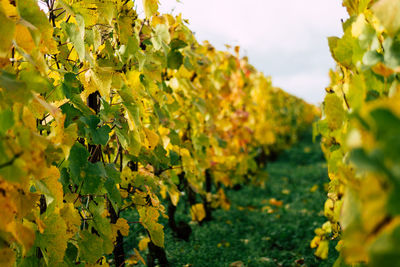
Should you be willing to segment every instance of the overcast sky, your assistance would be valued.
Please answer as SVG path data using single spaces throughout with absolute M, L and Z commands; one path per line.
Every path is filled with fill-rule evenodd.
M 181 0 L 179 4 L 176 0 L 160 0 L 160 12 L 177 14 L 182 13 L 184 18 L 189 19 L 190 27 L 199 41 L 208 40 L 218 49 L 225 50 L 225 44 L 238 45 L 242 47 L 242 55 L 248 56 L 250 63 L 265 74 L 272 76 L 273 84 L 314 104 L 322 102 L 325 90 L 324 89 L 329 83 L 328 72 L 334 65 L 327 44 L 327 36 L 340 36 L 342 32 L 340 19 L 347 17 L 345 10 L 341 5 L 341 0 L 202 0 Z M 143 9 L 141 1 L 137 1 L 139 12 Z

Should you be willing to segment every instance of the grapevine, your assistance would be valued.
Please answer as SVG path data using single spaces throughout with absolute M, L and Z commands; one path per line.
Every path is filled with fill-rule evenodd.
M 399 159 L 399 93 L 399 25 L 398 17 L 400 8 L 399 1 L 383 0 L 380 1 L 342 1 L 350 16 L 343 24 L 344 35 L 340 38 L 331 36 L 328 40 L 332 56 L 337 63 L 336 69 L 330 72 L 331 83 L 328 88 L 323 107 L 323 119 L 316 124 L 317 132 L 322 135 L 322 147 L 327 159 L 330 182 L 328 197 L 325 203 L 324 214 L 329 219 L 321 228 L 315 229 L 316 236 L 310 245 L 317 248 L 316 255 L 322 258 L 327 258 L 329 239 L 340 238 L 337 248 L 341 255 L 336 265 L 366 263 L 372 266 L 395 266 L 400 260 L 398 251 L 399 211 L 398 205 L 399 175 L 397 171 Z
M 133 1 L 119 0 L 104 1 L 100 0 L 0 0 L 0 207 L 2 214 L 0 225 L 0 266 L 42 266 L 109 265 L 124 266 L 126 257 L 123 247 L 124 237 L 128 236 L 130 225 L 121 212 L 127 210 L 138 213 L 139 222 L 150 238 L 149 249 L 154 261 L 168 265 L 164 250 L 164 227 L 159 221 L 160 216 L 174 215 L 173 207 L 178 205 L 183 192 L 187 194 L 193 221 L 203 221 L 211 218 L 211 210 L 218 207 L 229 208 L 222 185 L 226 187 L 249 180 L 250 175 L 257 171 L 257 156 L 274 154 L 296 141 L 300 132 L 312 122 L 317 112 L 313 106 L 272 86 L 271 80 L 253 68 L 245 58 L 240 58 L 238 47 L 234 53 L 218 51 L 208 43 L 199 44 L 182 17 L 158 13 L 158 1 L 144 0 L 145 18 L 139 18 L 134 8 Z M 162 203 L 161 198 L 168 198 L 170 205 L 168 212 Z M 214 194 L 211 187 L 219 188 Z

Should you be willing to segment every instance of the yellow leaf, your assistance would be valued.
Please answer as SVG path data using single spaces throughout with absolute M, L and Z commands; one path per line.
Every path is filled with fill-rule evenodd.
M 180 192 L 178 190 L 174 189 L 172 190 L 168 190 L 171 201 L 174 206 L 178 206 L 177 205 L 179 201 L 180 196 Z
M 394 72 L 392 69 L 386 66 L 381 62 L 380 62 L 373 67 L 372 66 L 372 70 L 376 73 L 382 76 L 387 77 L 391 76 Z
M 127 198 L 128 196 L 128 192 L 126 190 L 122 190 L 121 188 L 120 193 L 121 197 L 123 198 Z
M 205 217 L 206 214 L 205 213 L 204 205 L 201 203 L 199 203 L 192 206 L 191 207 L 191 212 L 192 220 L 195 221 L 201 222 Z
M 46 227 L 42 220 L 38 217 L 36 217 L 35 220 L 36 223 L 39 231 L 42 235 L 43 234 L 45 227 Z
M 72 238 L 79 229 L 80 223 L 81 225 L 81 220 L 80 216 L 78 212 L 74 207 L 73 203 L 69 203 L 64 205 L 64 206 L 60 211 L 60 215 L 64 220 L 66 224 L 67 228 L 66 235 L 68 238 Z
M 143 251 L 147 249 L 148 247 L 148 243 L 150 242 L 150 238 L 146 237 L 142 239 L 139 242 L 138 246 L 140 251 Z
M 343 240 L 340 240 L 335 247 L 336 250 L 340 252 L 342 250 L 343 246 Z
M 1 194 L 0 195 L 0 208 L 1 212 L 0 229 L 1 231 L 5 231 L 6 228 L 8 224 L 12 222 L 17 212 L 17 208 L 14 202 L 8 197 Z
M 102 258 L 95 263 L 94 264 L 90 263 L 86 263 L 85 266 L 86 267 L 109 267 L 109 263 L 107 263 L 107 260 L 104 255 Z
M 224 191 L 221 187 L 218 191 L 219 201 L 219 205 L 225 210 L 229 210 L 230 208 L 230 202 L 226 196 Z
M 22 115 L 24 126 L 33 131 L 36 131 L 36 120 L 30 109 L 27 108 L 29 107 L 24 106 L 23 110 L 23 114 Z
M 157 0 L 143 0 L 143 5 L 145 13 L 146 18 L 149 18 L 157 13 L 158 9 L 159 1 Z
M 322 259 L 326 259 L 328 257 L 329 247 L 329 242 L 326 240 L 320 242 L 318 247 L 315 253 L 316 256 Z
M 314 184 L 310 189 L 309 191 L 313 193 L 314 192 L 318 190 L 318 185 L 316 184 Z
M 44 177 L 43 181 L 48 189 L 50 191 L 56 202 L 57 206 L 61 206 L 63 202 L 63 189 L 61 183 L 57 180 L 60 178 L 60 174 L 58 169 L 54 166 L 49 167 L 51 168 L 46 168 L 44 173 Z
M 135 248 L 132 250 L 134 250 L 134 254 L 129 258 L 130 259 L 128 260 L 133 262 L 130 264 L 136 265 L 140 260 L 146 267 L 146 263 L 142 256 L 141 256 L 139 251 Z
M 99 69 L 94 70 L 90 69 L 84 75 L 85 79 L 81 79 L 84 81 L 84 85 L 85 89 L 82 93 L 82 95 L 85 99 L 92 93 L 96 91 L 99 91 L 100 95 L 106 99 L 108 102 L 109 98 L 112 81 L 113 74 L 110 72 Z
M 343 101 L 337 95 L 333 94 L 329 94 L 325 96 L 324 104 L 324 108 L 328 125 L 331 130 L 335 130 L 341 127 L 345 118 L 346 113 L 343 107 Z
M 123 236 L 128 236 L 129 232 L 129 226 L 126 219 L 122 218 L 119 218 L 116 223 L 115 226 L 117 231 L 118 229 Z
M 10 3 L 12 1 L 8 0 L 0 0 L 0 6 L 2 5 L 5 15 L 10 18 L 13 17 L 18 18 L 18 12 L 16 6 Z
M 153 207 L 149 207 L 145 206 L 138 209 L 138 210 L 140 217 L 140 222 L 141 220 L 143 226 L 149 231 L 151 240 L 155 245 L 160 247 L 164 247 L 164 238 L 163 225 L 159 224 L 158 221 L 159 213 L 157 209 Z
M 332 199 L 327 199 L 324 205 L 324 213 L 325 217 L 330 218 L 332 218 L 334 215 L 334 203 Z
M 365 18 L 364 14 L 360 14 L 357 18 L 357 19 L 352 25 L 352 33 L 353 37 L 358 38 L 362 33 L 366 24 Z
M 321 240 L 321 237 L 319 236 L 315 236 L 310 243 L 310 247 L 312 248 L 316 248 L 319 244 Z
M 266 212 L 270 214 L 275 212 L 274 211 L 268 204 L 267 206 L 263 206 L 261 209 L 262 212 L 266 211 Z
M 30 250 L 34 243 L 35 237 L 35 232 L 31 229 L 25 226 L 20 223 L 15 223 L 15 226 L 14 231 L 15 229 L 14 235 L 19 243 L 23 245 L 24 249 L 23 253 L 25 254 L 26 252 Z
M 332 226 L 330 221 L 325 222 L 322 226 L 322 230 L 323 229 L 325 233 L 331 233 L 332 231 Z
M 6 267 L 10 267 L 14 266 L 15 258 L 15 253 L 11 248 L 5 247 L 0 249 L 0 266 Z
M 159 141 L 159 136 L 153 131 L 149 129 L 145 128 L 143 128 L 146 135 L 146 138 L 148 142 L 148 148 L 151 150 L 153 150 L 157 145 Z
M 283 205 L 283 201 L 276 200 L 275 198 L 271 198 L 269 201 L 269 204 L 272 205 L 279 207 Z
M 8 58 L 0 57 L 0 68 L 5 68 L 8 64 L 9 66 L 11 62 L 10 61 Z
M 32 38 L 31 34 L 27 28 L 27 27 L 24 26 L 20 24 L 17 24 L 16 27 L 15 38 L 17 43 L 19 47 L 23 48 L 27 53 L 31 53 L 32 50 L 35 46 L 34 40 Z

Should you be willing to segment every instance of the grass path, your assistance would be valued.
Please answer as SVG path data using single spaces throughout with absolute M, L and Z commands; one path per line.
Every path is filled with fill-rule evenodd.
M 246 266 L 296 266 L 296 261 L 298 266 L 332 266 L 335 255 L 334 249 L 331 249 L 331 258 L 326 261 L 320 261 L 313 255 L 314 251 L 309 248 L 309 243 L 313 236 L 313 230 L 325 221 L 322 210 L 326 195 L 324 184 L 328 182 L 325 160 L 323 156 L 318 143 L 312 143 L 310 136 L 306 136 L 301 142 L 282 154 L 276 162 L 268 164 L 267 169 L 269 178 L 265 189 L 250 187 L 245 187 L 237 191 L 231 190 L 227 194 L 232 203 L 230 211 L 218 210 L 213 213 L 214 220 L 200 226 L 194 226 L 192 236 L 189 242 L 179 241 L 168 233 L 166 237 L 167 252 L 172 266 L 181 266 L 185 264 L 192 264 L 192 266 L 229 266 L 232 262 L 241 261 Z M 271 198 L 284 202 L 281 207 L 269 204 L 275 202 Z
M 260 188 L 247 186 L 239 190 L 227 190 L 227 195 L 231 202 L 231 207 L 230 211 L 220 210 L 213 211 L 213 220 L 202 225 L 192 225 L 193 232 L 188 243 L 173 237 L 171 231 L 166 227 L 165 244 L 168 258 L 172 266 L 191 266 L 195 267 L 222 266 L 230 266 L 234 261 L 239 266 L 332 266 L 337 255 L 332 245 L 329 260 L 322 261 L 315 257 L 309 244 L 314 235 L 314 229 L 320 226 L 325 221 L 322 210 L 326 195 L 324 187 L 328 180 L 325 161 L 318 143 L 312 143 L 311 137 L 307 136 L 292 148 L 280 155 L 277 161 L 268 164 L 266 170 L 269 177 L 265 188 Z M 188 217 L 182 213 L 180 219 L 189 221 Z

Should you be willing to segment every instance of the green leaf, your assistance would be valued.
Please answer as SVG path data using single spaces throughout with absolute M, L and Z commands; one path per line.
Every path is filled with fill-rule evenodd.
M 336 49 L 339 38 L 335 36 L 332 36 L 327 38 L 328 40 L 328 44 L 332 57 L 335 58 L 334 54 L 334 50 Z
M 398 226 L 393 229 L 394 230 L 390 229 L 385 231 L 381 234 L 379 234 L 375 241 L 370 246 L 371 259 L 368 265 L 372 267 L 389 266 L 394 266 L 397 264 L 393 264 L 400 262 L 400 227 Z
M 62 113 L 66 115 L 66 117 L 64 123 L 64 127 L 66 128 L 77 120 L 82 116 L 83 116 L 82 112 L 77 109 L 72 105 L 70 103 L 66 103 L 59 107 L 62 111 Z
M 134 100 L 127 90 L 126 90 L 123 89 L 118 91 L 119 94 L 123 100 L 123 104 L 126 108 L 130 114 L 134 122 L 137 127 L 140 125 L 141 125 L 140 120 L 140 112 L 139 107 Z
M 127 61 L 135 57 L 135 55 L 139 50 L 139 41 L 136 35 L 134 35 L 128 37 L 128 42 L 125 49 L 123 53 L 124 60 Z
M 116 185 L 113 179 L 109 178 L 108 178 L 105 183 L 104 185 L 109 195 L 109 199 L 116 204 L 118 204 L 114 206 L 119 207 L 117 206 L 121 205 L 122 201 L 120 193 L 116 186 Z M 118 211 L 118 210 L 119 209 L 115 210 Z
M 25 0 L 21 1 L 17 1 L 17 6 L 20 16 L 38 29 L 38 30 L 43 31 L 47 30 L 51 27 L 49 23 L 48 19 L 43 11 L 40 9 L 36 0 Z
M 12 41 L 14 37 L 15 31 L 15 23 L 8 19 L 6 15 L 0 9 L 0 26 L 1 24 L 0 31 L 0 57 L 6 57 L 10 51 L 12 45 Z
M 108 178 L 107 179 L 104 185 L 109 195 L 109 199 L 114 203 L 116 207 L 120 206 L 122 203 L 122 201 L 120 193 L 116 185 L 116 184 L 121 182 L 120 175 L 120 174 L 113 164 L 107 164 L 106 166 L 106 170 Z M 118 211 L 118 209 L 115 210 Z
M 70 99 L 76 94 L 80 94 L 83 88 L 82 84 L 80 82 L 77 78 L 77 75 L 73 73 L 68 73 L 64 74 L 64 80 L 62 83 L 62 88 L 63 92 L 68 99 Z
M 90 115 L 92 116 L 85 117 L 81 117 L 81 121 L 85 123 L 88 127 L 85 130 L 90 136 L 94 144 L 99 145 L 106 145 L 109 139 L 109 134 L 111 131 L 110 127 L 107 125 L 102 126 L 98 128 L 98 124 L 100 123 L 100 119 L 96 116 L 94 115 Z
M 363 64 L 370 67 L 374 66 L 380 62 L 383 62 L 383 55 L 379 53 L 376 51 L 369 51 L 365 53 L 363 57 Z
M 112 253 L 114 247 L 112 241 L 112 230 L 110 222 L 108 218 L 104 218 L 101 214 L 94 214 L 93 217 L 94 226 L 96 230 L 100 236 L 103 240 L 103 250 L 105 254 L 109 254 Z
M 169 94 L 171 94 L 173 92 L 171 87 L 166 84 L 164 80 L 163 82 L 159 83 L 158 84 L 159 89 Z
M 85 168 L 88 163 L 88 159 L 90 155 L 84 146 L 83 146 L 79 143 L 75 143 L 72 147 L 68 158 L 71 177 L 75 184 L 79 184 L 81 179 L 82 178 L 81 173 Z
M 30 102 L 28 101 L 32 98 L 32 94 L 31 91 L 27 89 L 27 87 L 26 83 L 18 80 L 17 79 L 16 75 L 12 74 L 0 69 L 0 88 L 4 88 L 6 90 L 8 97 L 9 98 L 4 100 L 9 101 L 12 103 L 18 102 L 25 103 Z
M 6 109 L 4 110 L 0 110 L 0 134 L 3 135 L 9 129 L 14 125 L 14 115 L 12 110 L 10 109 Z
M 187 46 L 187 42 L 186 44 L 183 40 L 175 38 L 171 41 L 170 46 L 171 50 L 177 50 L 183 48 Z
M 86 194 L 95 194 L 100 190 L 102 183 L 102 178 L 106 177 L 106 173 L 102 163 L 98 162 L 94 164 L 90 162 L 87 162 L 86 168 L 84 170 L 84 180 L 82 188 L 82 192 Z
M 159 119 L 160 122 L 164 125 L 166 125 L 168 121 L 168 111 L 164 108 L 161 107 L 159 103 L 155 103 L 154 106 L 154 110 L 156 114 Z
M 375 126 L 373 130 L 379 143 L 383 147 L 385 157 L 393 160 L 397 163 L 400 159 L 400 138 L 399 140 L 400 132 L 400 119 L 396 116 L 388 109 L 379 108 L 371 111 L 371 116 L 374 120 Z
M 132 155 L 139 155 L 142 146 L 141 141 L 141 139 L 139 133 L 137 129 L 130 132 L 128 132 L 128 127 L 127 125 L 122 129 L 116 129 L 116 133 L 118 138 L 121 143 L 121 146 L 125 149 Z
M 381 163 L 376 161 L 368 155 L 367 154 L 362 148 L 359 148 L 352 151 L 351 152 L 350 156 L 350 160 L 357 166 L 358 170 L 373 172 L 385 172 L 385 169 L 383 168 Z
M 356 40 L 352 38 L 351 31 L 347 31 L 341 39 L 337 39 L 337 44 L 335 48 L 333 50 L 333 56 L 337 62 L 338 62 L 345 66 L 350 68 L 353 64 L 353 49 L 355 41 Z M 329 39 L 333 41 L 334 43 L 333 39 Z
M 384 61 L 387 66 L 393 69 L 394 69 L 400 66 L 400 42 L 399 38 L 391 39 L 393 38 L 388 37 L 384 40 L 383 47 L 385 51 L 384 57 Z
M 71 103 L 73 103 L 73 105 L 85 115 L 88 116 L 88 115 L 92 115 L 94 112 L 85 104 L 80 96 L 81 95 L 75 94 L 71 96 Z
M 71 266 L 75 265 L 76 260 L 77 262 L 78 253 L 78 249 L 75 245 L 70 242 L 69 242 L 65 253 L 64 262 L 67 262 L 68 265 Z
M 178 51 L 174 50 L 172 50 L 168 53 L 167 62 L 168 68 L 173 69 L 179 69 L 183 62 L 183 58 L 182 54 Z
M 66 236 L 67 226 L 64 220 L 58 214 L 54 213 L 50 213 L 50 216 L 46 217 L 43 222 L 46 226 L 43 234 L 37 236 L 38 240 L 37 242 L 42 249 L 41 250 L 46 252 L 49 261 L 49 265 L 56 265 L 63 260 L 67 246 L 68 239 Z
M 187 70 L 193 71 L 195 69 L 191 62 L 189 57 L 187 56 L 185 56 L 184 61 L 184 65 Z
M 45 78 L 41 76 L 38 72 L 32 71 L 23 70 L 20 74 L 20 80 L 28 84 L 30 89 L 38 93 L 44 93 L 52 90 L 52 84 Z
M 390 190 L 389 195 L 389 197 L 387 201 L 387 209 L 388 213 L 394 216 L 396 216 L 400 214 L 400 207 L 398 204 L 400 200 L 400 196 L 398 193 L 400 189 L 400 185 L 399 183 L 395 183 Z
M 168 136 L 170 138 L 171 144 L 175 145 L 179 145 L 178 146 L 182 143 L 181 142 L 180 138 L 177 132 L 173 130 L 170 130 L 170 132 Z
M 80 60 L 83 61 L 85 58 L 85 48 L 84 37 L 85 33 L 84 28 L 84 20 L 82 16 L 78 14 L 76 17 L 76 22 L 77 20 L 78 25 L 73 23 L 62 23 L 62 28 L 64 29 L 68 36 L 70 40 L 73 44 L 76 51 L 78 55 Z
M 81 239 L 79 243 L 80 257 L 82 260 L 88 262 L 86 263 L 94 264 L 97 260 L 103 256 L 103 239 L 100 237 L 94 234 L 92 234 L 87 231 L 81 231 L 80 233 Z
M 170 159 L 170 165 L 172 166 L 176 166 L 180 164 L 180 159 L 179 154 L 172 150 L 169 151 Z

